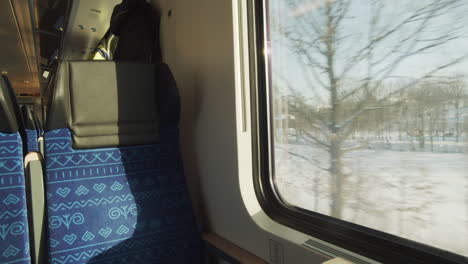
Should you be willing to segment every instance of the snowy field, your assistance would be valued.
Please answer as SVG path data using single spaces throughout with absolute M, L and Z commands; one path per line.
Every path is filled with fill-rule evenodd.
M 411 151 L 404 148 L 395 149 L 395 143 L 390 149 L 374 148 L 367 148 L 346 153 L 343 160 L 345 177 L 345 202 L 343 216 L 345 220 L 453 252 L 468 256 L 468 154 L 462 150 L 467 148 L 464 143 L 437 142 L 438 150 L 450 150 L 437 152 L 423 151 Z M 300 144 L 276 144 L 276 185 L 284 200 L 291 204 L 317 212 L 328 215 L 330 202 L 329 173 L 319 167 L 328 167 L 328 154 L 323 150 Z

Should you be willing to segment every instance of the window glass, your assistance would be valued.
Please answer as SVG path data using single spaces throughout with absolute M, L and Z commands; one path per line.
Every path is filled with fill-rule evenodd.
M 382 231 L 462 255 L 468 256 L 468 40 L 468 0 L 265 0 L 267 5 L 266 20 L 268 56 L 268 83 L 271 106 L 273 178 L 276 189 L 283 201 L 287 204 Z

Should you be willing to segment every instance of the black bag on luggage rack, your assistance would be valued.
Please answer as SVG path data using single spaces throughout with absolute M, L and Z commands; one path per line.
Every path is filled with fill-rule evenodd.
M 159 37 L 159 18 L 156 13 L 148 3 L 144 0 L 123 0 L 121 4 L 116 5 L 112 13 L 110 31 L 119 38 L 116 48 L 113 55 L 113 60 L 135 61 L 159 64 L 156 75 L 158 86 L 158 103 L 160 119 L 160 125 L 173 127 L 178 125 L 180 117 L 180 97 L 175 80 L 168 65 L 162 63 L 162 58 Z
M 159 19 L 153 11 L 152 6 L 144 0 L 123 0 L 122 3 L 115 6 L 111 17 L 110 30 L 113 34 L 119 37 L 118 43 L 113 55 L 115 60 L 126 60 L 146 62 L 161 62 L 161 52 L 159 46 Z

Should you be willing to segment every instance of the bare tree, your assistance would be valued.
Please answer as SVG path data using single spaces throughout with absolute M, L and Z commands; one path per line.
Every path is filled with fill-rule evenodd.
M 410 112 L 409 115 L 413 120 L 413 132 L 418 138 L 420 150 L 425 150 L 426 136 L 429 136 L 431 151 L 434 151 L 434 138 L 437 134 L 437 131 L 440 126 L 441 120 L 444 116 L 444 111 L 445 105 L 449 102 L 449 98 L 447 94 L 447 86 L 446 81 L 432 78 L 426 81 L 422 82 L 416 87 L 408 91 L 406 95 L 408 99 L 407 104 L 412 104 L 407 108 Z
M 460 137 L 462 133 L 462 128 L 461 109 L 464 105 L 464 102 L 468 96 L 466 92 L 466 86 L 463 81 L 459 78 L 454 78 L 454 80 L 449 83 L 449 93 L 455 114 L 455 136 L 456 142 L 460 142 Z
M 331 193 L 330 215 L 342 219 L 344 199 L 343 193 L 346 176 L 343 172 L 343 155 L 357 148 L 347 148 L 344 143 L 354 132 L 358 120 L 367 113 L 387 107 L 392 107 L 401 103 L 396 97 L 402 91 L 414 87 L 424 80 L 460 62 L 468 57 L 468 53 L 429 69 L 424 73 L 396 89 L 383 92 L 382 88 L 388 79 L 393 78 L 399 67 L 407 61 L 423 53 L 432 52 L 452 41 L 460 37 L 457 26 L 434 35 L 433 31 L 428 38 L 427 33 L 439 18 L 449 13 L 464 4 L 464 0 L 428 0 L 409 10 L 405 10 L 401 15 L 390 21 L 384 21 L 384 11 L 388 9 L 389 1 L 369 0 L 370 16 L 365 34 L 357 36 L 344 30 L 345 21 L 353 19 L 349 13 L 353 4 L 352 0 L 315 1 L 321 5 L 305 12 L 296 12 L 293 19 L 285 25 L 276 25 L 278 34 L 287 39 L 297 57 L 305 66 L 312 90 L 325 95 L 327 106 L 306 118 L 310 130 L 303 132 L 308 142 L 325 150 L 329 155 L 329 164 L 323 168 L 329 172 Z M 304 1 L 286 0 L 292 10 L 302 10 Z M 364 73 L 358 79 L 354 75 L 357 71 Z M 357 42 L 346 40 L 353 37 L 361 39 Z M 355 85 L 345 85 L 352 79 Z M 354 46 L 348 47 L 351 42 Z

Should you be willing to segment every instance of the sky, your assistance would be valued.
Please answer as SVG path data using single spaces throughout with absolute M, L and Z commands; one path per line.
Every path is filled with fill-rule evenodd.
M 430 25 L 421 32 L 418 43 L 415 49 L 434 42 L 434 39 L 444 36 L 444 39 L 458 37 L 430 51 L 411 56 L 397 67 L 388 80 L 409 80 L 422 77 L 437 67 L 448 63 L 463 56 L 468 56 L 468 21 L 468 1 L 462 0 L 457 7 L 449 10 L 445 13 L 430 21 Z M 372 12 L 371 7 L 371 2 L 377 2 L 381 4 L 378 28 L 383 30 L 395 26 L 419 8 L 433 0 L 350 0 L 350 9 L 345 17 L 339 30 L 339 36 L 343 38 L 337 51 L 336 68 L 340 72 L 352 56 L 360 49 L 366 46 L 368 42 L 368 32 Z M 326 100 L 328 92 L 317 86 L 318 81 L 314 78 L 304 63 L 291 46 L 292 42 L 279 32 L 275 26 L 271 26 L 271 48 L 272 76 L 273 84 L 284 88 L 286 84 L 295 91 L 312 98 Z M 312 18 L 320 25 L 323 18 L 323 6 L 325 2 L 330 1 L 334 2 L 339 0 L 269 0 L 271 25 L 275 24 L 293 33 L 298 33 L 297 29 L 300 22 L 308 27 Z M 419 28 L 420 22 L 416 21 L 407 26 L 387 40 L 375 51 L 375 58 L 390 51 L 405 37 L 413 37 Z M 468 58 L 459 63 L 437 73 L 438 76 L 468 75 Z M 353 80 L 363 79 L 367 74 L 367 67 L 358 64 L 346 77 Z M 399 49 L 397 54 L 382 59 L 382 63 L 372 68 L 375 73 L 382 67 L 387 67 L 397 56 L 401 56 L 406 49 Z M 315 38 L 313 34 L 303 35 L 299 37 L 304 40 L 310 40 Z M 326 76 L 325 72 L 319 72 L 317 77 L 326 83 Z M 315 49 L 308 49 L 310 53 L 320 59 Z M 450 0 L 438 0 L 439 3 Z M 294 6 L 288 5 L 288 2 L 292 2 Z

